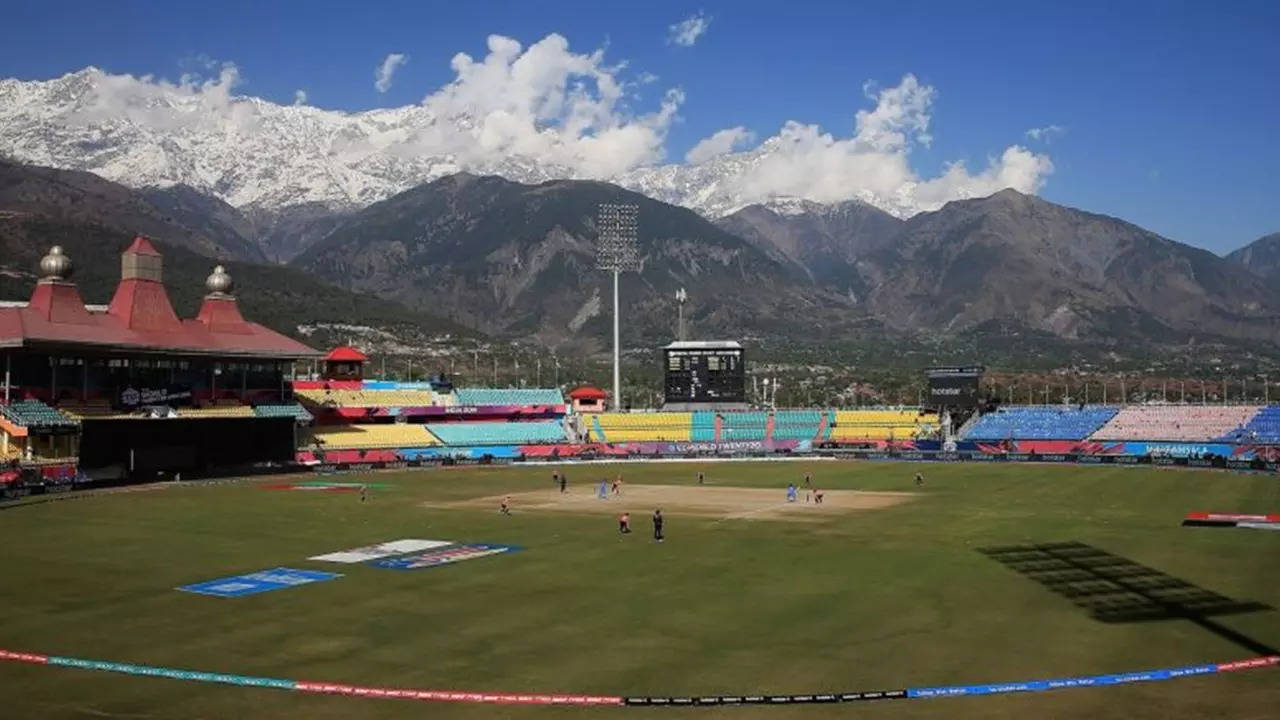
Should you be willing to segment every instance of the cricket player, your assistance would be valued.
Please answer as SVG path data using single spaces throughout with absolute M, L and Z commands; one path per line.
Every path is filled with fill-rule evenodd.
M 510 515 L 510 495 L 503 496 L 500 506 L 500 510 L 501 514 L 506 515 Z
M 629 534 L 631 531 L 629 526 L 630 514 L 624 511 L 619 517 L 619 528 L 621 534 Z
M 661 543 L 664 539 L 663 530 L 664 520 L 660 509 L 655 509 L 652 517 L 654 537 L 654 541 Z
M 362 484 L 360 488 L 360 502 L 364 504 L 367 500 L 367 485 Z
M 598 495 L 599 499 L 608 499 L 608 483 L 606 479 L 601 479 L 599 484 L 598 491 Z
M 559 486 L 560 491 L 562 494 L 566 492 L 567 482 L 567 477 L 563 471 L 561 471 L 558 476 Z
M 613 482 L 612 487 L 612 494 L 615 496 L 619 496 L 621 491 L 621 485 L 623 481 L 623 477 L 620 473 Z
M 924 485 L 924 478 L 921 472 L 917 472 L 914 479 L 915 485 L 918 489 Z
M 815 488 L 813 491 L 814 501 L 815 504 L 823 504 L 824 493 L 822 491 Z
M 793 482 L 787 486 L 786 501 L 788 503 L 796 502 L 798 491 L 797 487 Z
M 698 484 L 700 485 L 704 484 L 705 478 L 705 473 L 702 471 L 698 471 L 697 476 Z

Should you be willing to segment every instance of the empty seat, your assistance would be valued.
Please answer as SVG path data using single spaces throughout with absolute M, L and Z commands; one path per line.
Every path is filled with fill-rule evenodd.
M 1082 440 L 1097 430 L 1117 413 L 1117 408 L 1105 406 L 1090 406 L 1082 409 L 1064 406 L 1060 407 L 1006 407 L 980 417 L 965 433 L 963 439 L 978 441 L 997 441 L 1009 439 L 1066 440 Z
M 774 411 L 774 428 L 772 436 L 774 440 L 814 440 L 822 424 L 823 412 L 815 410 L 797 410 L 787 411 Z
M 0 413 L 11 422 L 22 427 L 37 429 L 47 429 L 67 427 L 73 427 L 78 424 L 75 420 L 63 413 L 39 400 L 32 399 L 18 401 L 7 405 L 0 405 Z
M 721 431 L 720 438 L 721 442 L 746 441 L 764 440 L 768 421 L 768 413 L 759 411 L 749 411 L 745 412 L 721 412 Z
M 692 414 L 687 412 L 659 412 L 657 413 L 602 413 L 588 416 L 586 424 L 591 441 L 612 443 L 625 442 L 666 441 L 687 441 L 691 440 L 692 424 Z
M 428 424 L 426 428 L 442 442 L 447 445 L 463 446 L 474 445 L 505 445 L 562 443 L 566 441 L 563 425 L 557 421 L 537 421 L 535 422 L 465 422 Z
M 1261 408 L 1256 406 L 1133 406 L 1122 408 L 1105 424 L 1092 435 L 1091 439 L 1103 441 L 1153 441 L 1206 442 L 1232 436 L 1258 414 Z
M 872 440 L 909 440 L 937 430 L 936 415 L 921 415 L 917 410 L 905 409 L 869 409 L 867 410 L 842 410 L 835 413 L 834 422 L 830 430 L 830 439 L 837 442 L 850 442 Z
M 290 403 L 288 404 L 268 404 L 258 405 L 253 408 L 254 415 L 258 417 L 270 418 L 275 417 L 292 417 L 299 421 L 308 422 L 314 418 L 304 407 L 297 403 Z
M 708 411 L 700 411 L 693 413 L 691 427 L 691 440 L 698 442 L 714 442 L 716 439 L 716 413 Z
M 465 406 L 500 405 L 518 406 L 523 405 L 564 405 L 564 400 L 559 389 L 515 388 L 502 389 L 484 388 L 460 388 L 455 390 L 456 404 Z
M 367 425 L 339 425 L 319 426 L 314 429 L 314 437 L 325 449 L 407 448 L 438 445 L 439 441 L 421 424 L 369 424 Z
M 1260 409 L 1240 430 L 1229 434 L 1227 438 L 1235 442 L 1276 444 L 1280 442 L 1280 406 L 1270 405 Z

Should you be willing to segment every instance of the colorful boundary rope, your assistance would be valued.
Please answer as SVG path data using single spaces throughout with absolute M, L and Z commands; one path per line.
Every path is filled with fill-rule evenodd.
M 874 691 L 817 694 L 678 697 L 630 697 L 560 694 L 519 694 L 385 688 L 217 673 L 17 652 L 0 649 L 0 660 L 193 681 L 288 690 L 311 693 L 451 702 L 501 704 L 601 706 L 675 706 L 747 704 L 829 703 L 894 699 L 938 698 L 1028 692 L 1169 680 L 1183 677 L 1279 666 L 1280 656 L 1266 656 L 1225 663 L 1207 664 L 1126 673 L 997 684 L 911 688 L 902 690 Z

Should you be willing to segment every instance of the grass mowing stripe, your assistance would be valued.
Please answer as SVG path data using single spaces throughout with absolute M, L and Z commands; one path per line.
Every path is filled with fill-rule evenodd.
M 781 695 L 628 697 L 558 694 L 482 693 L 478 692 L 381 688 L 218 673 L 18 652 L 0 649 L 0 660 L 4 660 L 181 680 L 351 696 L 450 702 L 498 704 L 612 706 L 685 706 L 735 704 L 786 704 L 844 702 L 853 700 L 937 698 L 1016 693 L 1170 680 L 1183 677 L 1272 667 L 1280 664 L 1280 656 L 1265 656 L 1224 663 L 1215 663 L 1114 674 L 991 684 L 913 688 L 902 691 L 884 691 Z

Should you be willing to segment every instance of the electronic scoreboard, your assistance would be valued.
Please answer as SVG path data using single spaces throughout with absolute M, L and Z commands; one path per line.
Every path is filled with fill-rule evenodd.
M 664 399 L 666 403 L 746 403 L 745 360 L 742 344 L 734 341 L 678 341 L 663 347 L 664 377 Z

